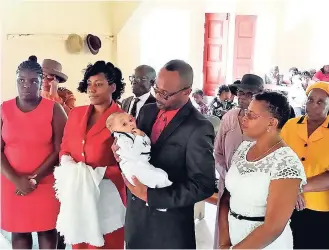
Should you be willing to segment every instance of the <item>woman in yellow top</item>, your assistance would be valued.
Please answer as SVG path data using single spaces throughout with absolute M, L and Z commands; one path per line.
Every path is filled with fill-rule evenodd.
M 329 249 L 329 155 L 328 151 L 329 145 L 329 118 L 328 114 L 329 108 L 329 84 L 325 82 L 317 82 L 308 87 L 307 91 L 306 116 L 292 119 L 288 121 L 282 130 L 281 135 L 284 140 L 295 152 L 299 157 L 303 164 L 307 178 L 308 183 L 304 186 L 303 191 L 299 196 L 294 213 L 291 218 L 291 227 L 293 232 L 294 244 L 294 249 Z

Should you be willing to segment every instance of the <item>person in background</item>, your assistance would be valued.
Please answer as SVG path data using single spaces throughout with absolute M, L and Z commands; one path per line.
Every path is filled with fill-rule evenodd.
M 159 71 L 154 88 L 155 96 L 157 100 L 156 104 L 144 105 L 137 120 L 137 127 L 148 135 L 152 142 L 150 164 L 167 171 L 169 179 L 174 183 L 170 186 L 163 188 L 148 188 L 134 178 L 135 186 L 125 180 L 128 190 L 127 209 L 125 227 L 125 235 L 126 249 L 196 249 L 194 213 L 194 207 L 197 202 L 207 199 L 214 193 L 215 176 L 213 152 L 214 129 L 211 123 L 193 107 L 190 97 L 193 80 L 193 70 L 191 66 L 182 60 L 171 60 Z M 115 143 L 111 149 L 115 152 L 119 149 Z M 158 211 L 162 209 L 168 208 L 166 212 Z
M 301 187 L 306 184 L 306 178 L 303 166 L 295 152 L 284 143 L 280 136 L 280 131 L 289 118 L 290 109 L 287 97 L 277 92 L 270 92 L 266 91 L 256 95 L 250 104 L 242 122 L 243 133 L 254 140 L 254 142 L 245 141 L 240 144 L 234 155 L 225 180 L 225 190 L 220 204 L 218 225 L 220 233 L 219 249 L 226 249 L 293 249 L 293 240 L 289 220 L 293 211 Z
M 82 162 L 94 168 L 104 166 L 108 166 L 103 179 L 110 179 L 115 185 L 124 204 L 126 203 L 126 190 L 120 169 L 111 150 L 111 146 L 114 140 L 106 126 L 106 120 L 111 114 L 122 111 L 116 102 L 121 96 L 124 91 L 125 84 L 122 81 L 122 72 L 110 62 L 98 61 L 94 64 L 90 64 L 85 71 L 83 79 L 79 84 L 78 91 L 82 93 L 87 93 L 90 101 L 90 105 L 77 107 L 70 111 L 61 146 L 60 156 L 67 155 L 72 157 L 75 162 Z M 124 249 L 124 228 L 118 228 L 117 230 L 104 236 L 105 243 L 103 249 Z M 87 242 L 73 245 L 73 249 L 97 249 L 97 247 L 90 245 Z M 111 207 L 111 201 L 107 204 Z
M 43 72 L 35 56 L 31 56 L 28 60 L 21 63 L 16 72 L 18 96 L 11 100 L 3 102 L 1 109 L 1 222 L 1 229 L 12 233 L 12 249 L 32 249 L 33 242 L 32 237 L 32 232 L 37 232 L 40 249 L 57 249 L 57 239 L 56 222 L 59 211 L 59 203 L 55 196 L 53 171 L 59 160 L 58 156 L 67 117 L 63 109 L 58 103 L 42 98 L 40 94 Z
M 41 96 L 47 99 L 52 100 L 62 105 L 67 115 L 69 114 L 70 110 L 74 108 L 76 100 L 72 92 L 64 87 L 59 87 L 59 84 L 67 82 L 68 76 L 62 72 L 62 65 L 57 61 L 50 59 L 44 59 L 41 66 L 43 70 L 43 77 L 41 91 Z M 59 235 L 57 249 L 65 249 L 66 245 L 63 237 Z
M 192 97 L 193 97 L 196 104 L 198 105 L 197 108 L 201 114 L 206 115 L 208 115 L 210 112 L 210 110 L 206 103 L 205 104 L 204 98 L 204 94 L 202 90 L 197 89 L 193 92 Z
M 216 116 L 222 119 L 222 118 L 227 112 L 228 111 L 232 109 L 234 105 L 230 101 L 231 97 L 231 93 L 229 87 L 226 85 L 221 85 L 218 90 L 217 95 L 210 104 L 211 114 Z
M 274 66 L 267 75 L 266 73 L 265 76 L 265 84 L 278 85 L 280 85 L 282 82 L 282 75 L 280 75 L 279 68 L 278 66 Z
M 328 152 L 329 144 L 329 118 L 328 114 L 329 108 L 329 84 L 324 82 L 317 82 L 308 87 L 306 93 L 307 97 L 306 108 L 306 115 L 304 116 L 289 120 L 283 128 L 281 132 L 281 136 L 285 143 L 296 152 L 304 167 L 307 179 L 307 184 L 303 187 L 296 204 L 296 208 L 292 215 L 291 222 L 295 249 L 329 249 L 329 231 L 328 227 L 329 215 L 329 175 L 328 168 L 329 156 Z
M 156 76 L 156 72 L 151 66 L 145 65 L 141 65 L 136 68 L 134 75 L 130 76 L 129 79 L 132 85 L 132 90 L 134 95 L 127 98 L 123 100 L 121 106 L 124 111 L 130 114 L 135 118 L 137 118 L 140 110 L 144 105 L 151 103 L 155 103 L 156 101 L 155 97 L 151 93 L 151 88 L 154 84 Z
M 312 81 L 312 76 L 310 72 L 308 71 L 303 71 L 301 74 L 302 86 L 305 91 L 306 91 L 306 90 L 310 85 L 314 83 L 313 79 Z
M 64 87 L 59 87 L 59 83 L 65 83 L 68 78 L 62 71 L 62 65 L 58 62 L 54 60 L 50 59 L 45 59 L 42 64 L 43 74 L 43 78 L 41 94 L 42 97 L 52 100 L 61 104 L 68 115 L 70 110 L 74 108 L 76 99 L 71 91 Z
M 241 80 L 236 80 L 233 84 L 229 85 L 228 86 L 230 90 L 231 94 L 230 102 L 234 107 L 238 105 L 237 101 L 237 97 L 238 89 L 236 86 L 236 84 L 240 84 L 241 82 Z
M 320 81 L 329 82 L 329 65 L 325 65 L 313 76 L 313 80 L 316 81 Z
M 299 72 L 298 68 L 294 67 L 293 67 L 289 69 L 288 73 L 284 76 L 283 77 L 282 83 L 289 86 L 290 85 L 294 82 L 292 80 L 294 76 L 299 74 Z
M 291 105 L 294 109 L 294 111 L 297 117 L 302 115 L 305 114 L 305 110 L 304 110 L 306 99 L 305 88 L 304 90 L 303 84 L 302 75 L 299 73 L 292 77 L 292 85 L 290 86 L 289 93 L 289 101 Z
M 230 110 L 223 118 L 220 124 L 219 130 L 216 137 L 214 146 L 215 166 L 219 174 L 218 189 L 218 196 L 217 211 L 214 241 L 214 249 L 218 248 L 218 243 L 219 235 L 217 223 L 218 221 L 219 204 L 224 190 L 225 177 L 227 172 L 231 165 L 231 161 L 233 154 L 243 140 L 251 141 L 251 139 L 242 133 L 242 120 L 245 115 L 245 111 L 248 107 L 254 95 L 264 90 L 264 83 L 262 78 L 253 74 L 245 74 L 240 83 L 234 84 L 238 89 L 238 108 Z
M 313 78 L 316 73 L 316 69 L 310 69 L 309 72 L 311 76 L 311 79 L 313 79 Z

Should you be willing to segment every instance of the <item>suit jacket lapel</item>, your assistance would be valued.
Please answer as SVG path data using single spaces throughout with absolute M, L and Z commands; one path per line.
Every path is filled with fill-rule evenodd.
M 146 101 L 144 105 L 147 104 L 151 103 L 155 103 L 156 101 L 155 97 L 151 94 L 150 95 Z
M 123 107 L 122 107 L 124 111 L 128 113 L 129 112 L 129 108 L 132 100 L 133 100 L 133 98 L 135 97 L 131 96 L 127 98 L 123 105 Z
M 120 112 L 121 110 L 118 104 L 114 102 L 112 102 L 111 106 L 105 111 L 97 121 L 90 129 L 87 133 L 87 136 L 92 136 L 99 133 L 100 132 L 104 129 L 108 129 L 106 127 L 106 121 L 109 115 L 116 112 Z M 87 114 L 89 114 L 86 121 L 84 126 L 88 127 L 87 126 L 88 119 L 91 113 L 93 107 L 90 104 L 90 107 L 88 109 Z
M 144 113 L 143 117 L 139 115 L 137 119 L 137 124 L 139 129 L 140 129 L 150 137 L 151 137 L 152 129 L 155 122 L 156 121 L 159 110 L 155 104 L 150 111 L 146 114 Z
M 87 133 L 87 126 L 89 118 L 93 109 L 93 106 L 91 105 L 89 105 L 84 115 L 80 124 L 82 137 L 85 138 L 85 137 Z
M 165 141 L 186 119 L 190 114 L 190 113 L 192 110 L 193 106 L 191 102 L 192 101 L 188 101 L 178 112 L 165 128 L 154 145 L 157 148 L 161 146 Z

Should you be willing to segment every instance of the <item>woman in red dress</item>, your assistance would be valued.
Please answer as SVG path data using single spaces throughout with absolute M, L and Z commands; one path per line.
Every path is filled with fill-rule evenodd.
M 120 194 L 123 203 L 126 204 L 126 198 L 125 187 L 121 173 L 112 151 L 111 146 L 114 140 L 105 125 L 106 120 L 110 114 L 117 112 L 121 112 L 121 110 L 116 102 L 121 96 L 124 90 L 125 85 L 122 81 L 122 72 L 111 63 L 106 63 L 103 61 L 99 61 L 92 65 L 88 65 L 83 78 L 78 87 L 79 92 L 88 94 L 91 105 L 78 107 L 71 110 L 65 129 L 61 149 L 60 156 L 65 155 L 69 155 L 77 162 L 83 162 L 90 166 L 94 167 L 107 166 L 107 169 L 104 178 L 109 179 L 115 184 Z M 104 236 L 105 244 L 102 249 L 124 249 L 124 230 L 121 228 L 113 232 Z M 73 249 L 96 249 L 97 247 L 82 242 L 81 244 L 73 245 Z M 110 199 L 108 205 L 111 206 Z
M 59 203 L 55 197 L 55 193 L 53 189 L 54 181 L 53 170 L 59 159 L 58 155 L 67 117 L 62 107 L 54 102 L 40 97 L 39 93 L 41 85 L 43 72 L 35 56 L 31 56 L 28 61 L 21 63 L 17 70 L 17 81 L 18 97 L 3 103 L 1 109 L 1 181 L 1 229 L 12 233 L 12 248 L 17 249 L 32 249 L 32 232 L 38 232 L 39 247 L 45 249 L 55 249 L 57 245 L 57 239 L 56 222 L 59 211 Z

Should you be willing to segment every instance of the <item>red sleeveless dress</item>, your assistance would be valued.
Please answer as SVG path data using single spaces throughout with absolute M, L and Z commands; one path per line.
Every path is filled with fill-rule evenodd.
M 3 103 L 1 117 L 3 123 L 2 128 L 2 137 L 5 144 L 4 149 L 4 153 L 11 165 L 17 173 L 29 175 L 33 173 L 47 158 L 53 152 L 52 135 L 52 120 L 53 116 L 54 102 L 43 98 L 37 107 L 32 111 L 24 113 L 17 106 L 16 99 L 10 100 Z M 9 232 L 38 232 L 50 230 L 56 228 L 56 222 L 59 211 L 59 202 L 55 197 L 55 193 L 53 188 L 54 182 L 54 176 L 51 174 L 41 180 L 36 189 L 31 193 L 25 196 L 19 196 L 15 194 L 15 186 L 5 177 L 1 174 L 1 228 Z

